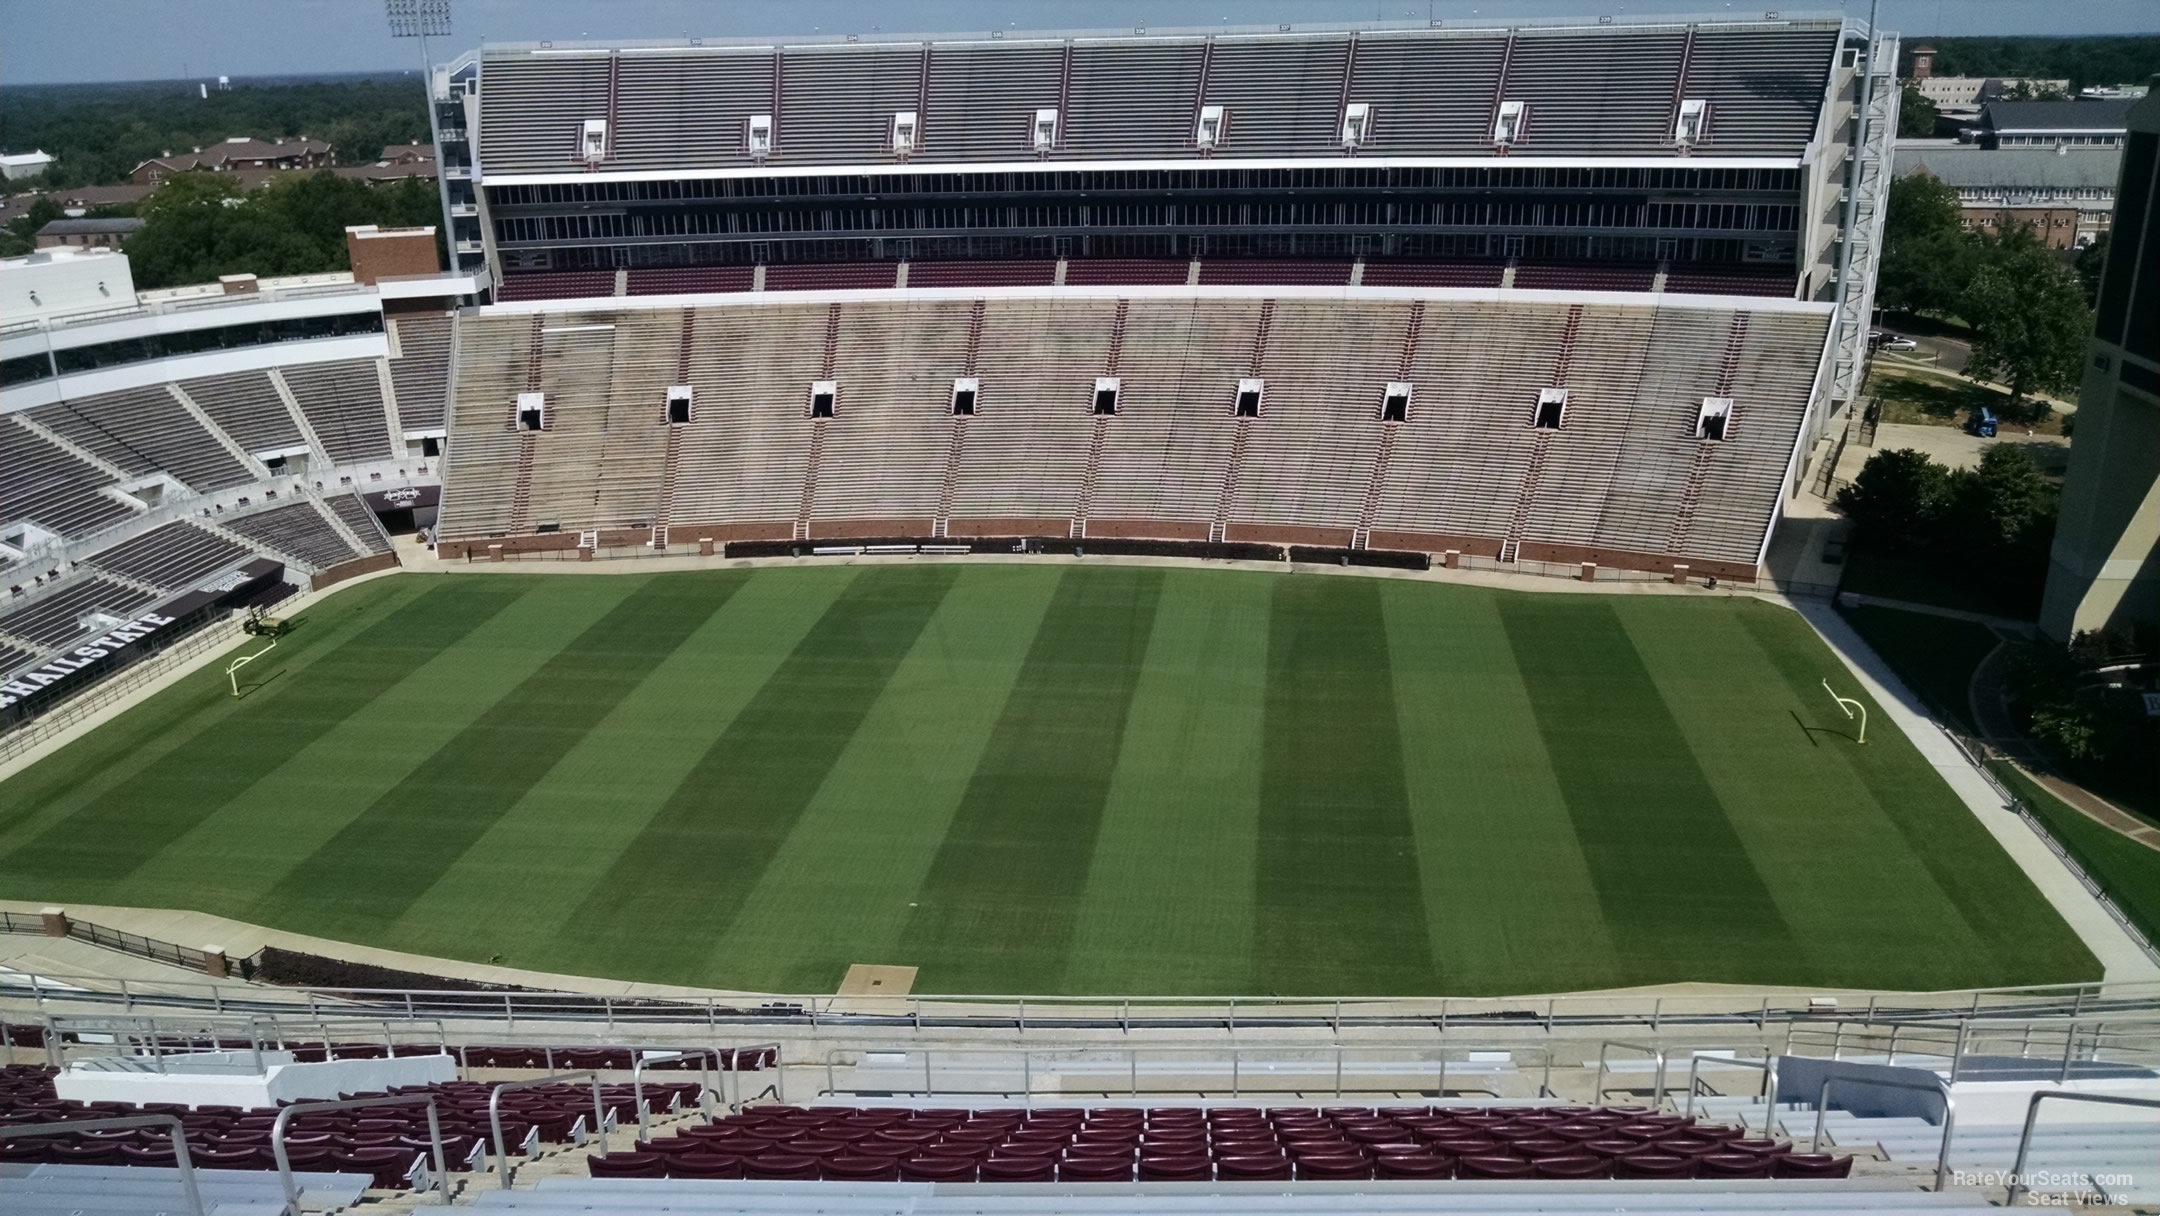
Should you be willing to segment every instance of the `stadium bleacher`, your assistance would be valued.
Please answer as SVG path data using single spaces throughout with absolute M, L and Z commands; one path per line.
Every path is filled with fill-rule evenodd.
M 249 452 L 293 449 L 304 445 L 303 436 L 266 372 L 250 371 L 184 381 L 177 386 L 217 425 Z
M 920 1109 L 762 1106 L 589 1161 L 593 1177 L 735 1178 L 808 1181 L 984 1183 L 1423 1180 L 1839 1178 L 1851 1173 L 1852 1159 L 1796 1152 L 1788 1142 L 1749 1137 L 1743 1129 L 1638 1107 L 1310 1106 L 1268 1108 L 1230 1105 L 1207 1107 Z
M 0 478 L 0 520 L 32 522 L 65 536 L 90 532 L 129 516 L 130 508 L 98 491 L 112 483 L 112 477 L 34 432 L 19 415 L 15 420 L 0 420 L 0 466 L 7 468 L 7 476 Z
M 38 598 L 0 612 L 0 632 L 51 648 L 68 645 L 89 631 L 84 619 L 96 614 L 124 620 L 156 599 L 153 592 L 100 575 L 72 578 Z
M 580 164 L 575 134 L 584 117 L 611 115 L 609 169 L 700 169 L 751 165 L 746 129 L 753 115 L 773 115 L 772 145 L 755 159 L 776 168 L 877 163 L 893 158 L 889 124 L 896 112 L 920 112 L 916 158 L 929 163 L 1189 157 L 1194 151 L 1194 118 L 1202 104 L 1224 105 L 1229 121 L 1213 157 L 1338 156 L 1343 102 L 1368 103 L 1377 119 L 1362 150 L 1379 156 L 1484 154 L 1491 151 L 1494 98 L 1525 101 L 1532 109 L 1520 143 L 1524 152 L 1677 155 L 1670 122 L 1674 96 L 1705 97 L 1714 111 L 1700 149 L 1730 155 L 1798 155 L 1812 136 L 1837 36 L 1833 27 L 1735 25 L 1720 27 L 1380 30 L 1361 32 L 1049 38 L 1020 36 L 995 44 L 972 40 L 818 42 L 673 49 L 666 57 L 597 48 L 487 47 L 481 113 L 491 174 L 562 172 Z M 1035 110 L 1060 108 L 1057 137 L 1047 149 L 1033 146 L 1029 124 Z
M 1274 296 L 871 300 L 804 306 L 771 299 L 734 307 L 571 313 L 545 325 L 517 315 L 465 318 L 442 538 L 454 542 L 679 524 L 718 540 L 871 537 L 1026 535 L 1269 542 L 1443 551 L 1662 570 L 1676 561 L 1728 577 L 1750 577 L 1809 394 L 1827 325 L 1821 311 L 1646 303 L 1642 306 L 1303 297 L 1288 289 Z M 547 394 L 547 430 L 513 432 L 511 404 L 528 387 Z M 680 375 L 698 394 L 690 424 L 664 425 L 663 392 Z M 1694 429 L 1704 398 L 1735 399 L 1729 431 L 1707 442 Z M 1090 417 L 1090 387 L 1103 374 L 1122 381 L 1116 418 Z M 1570 393 L 1559 430 L 1530 425 L 1541 390 Z M 980 381 L 980 404 L 964 422 L 951 418 L 951 384 L 964 375 Z M 1382 388 L 1402 379 L 1414 398 L 1401 425 L 1381 422 Z M 1234 417 L 1234 389 L 1247 377 L 1264 383 L 1258 418 Z M 835 417 L 808 418 L 809 384 L 836 381 Z
M 389 458 L 391 451 L 377 362 L 370 360 L 292 366 L 279 372 L 332 461 L 340 464 Z
M 313 499 L 305 498 L 245 515 L 220 520 L 223 527 L 273 552 L 318 569 L 325 569 L 365 555 L 354 550 L 332 525 Z
M 198 492 L 252 481 L 251 472 L 198 424 L 162 384 L 96 395 L 34 408 L 28 417 L 131 476 L 165 472 Z
M 391 319 L 397 333 L 399 356 L 388 361 L 400 420 L 405 431 L 440 429 L 443 425 L 444 404 L 448 388 L 453 326 L 452 313 L 401 313 Z
M 249 550 L 194 523 L 182 520 L 151 530 L 87 558 L 87 564 L 104 571 L 148 583 L 165 590 L 175 590 L 195 580 L 224 569 L 251 556 Z

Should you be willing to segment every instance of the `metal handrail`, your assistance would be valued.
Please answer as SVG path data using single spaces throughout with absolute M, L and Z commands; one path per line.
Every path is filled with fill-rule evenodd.
M 1654 1059 L 1656 1066 L 1652 1104 L 1653 1108 L 1662 1105 L 1666 1092 L 1667 1058 L 1662 1046 L 1640 1044 L 1609 1039 L 1600 1044 L 1597 1074 L 1592 1094 L 1593 1101 L 1602 1102 L 1605 1094 L 1604 1082 L 1609 1069 L 1607 1057 L 1609 1049 L 1616 1047 L 1645 1053 Z
M 1191 1086 L 1143 1090 L 1139 1083 L 1139 1061 L 1161 1061 L 1193 1056 L 1229 1063 L 1229 1093 L 1234 1099 L 1292 1092 L 1341 1096 L 1364 1091 L 1344 1089 L 1345 1068 L 1356 1068 L 1349 1055 L 1421 1057 L 1431 1052 L 1437 1096 L 1446 1097 L 1450 1053 L 1494 1052 L 1508 1055 L 1511 1069 L 1523 1055 L 1531 1058 L 1523 1072 L 1540 1069 L 1539 1097 L 1550 1097 L 1553 1053 L 1551 1046 L 1527 1043 L 1384 1043 L 1234 1044 L 1219 1046 L 1157 1044 L 1143 1047 L 1080 1043 L 1056 1047 L 955 1047 L 951 1055 L 1018 1061 L 1021 1099 L 1030 1104 L 1034 1095 L 1032 1080 L 1038 1069 L 1059 1073 L 1059 1058 L 1081 1055 L 1126 1061 L 1127 1095 L 1136 1099 L 1146 1093 L 1190 1093 Z M 935 1081 L 935 1058 L 940 1048 L 902 1045 L 874 1045 L 869 1047 L 828 1049 L 821 1064 L 806 1061 L 801 1066 L 824 1069 L 824 1096 L 862 1092 L 838 1086 L 838 1067 L 861 1067 L 861 1056 L 884 1051 L 921 1058 L 922 1085 L 914 1094 L 1011 1093 L 1006 1086 L 967 1091 Z M 1249 1059 L 1284 1054 L 1317 1057 L 1315 1073 L 1327 1067 L 1327 1057 L 1332 1054 L 1334 1085 L 1296 1085 L 1293 1090 L 1271 1089 L 1247 1090 L 1243 1084 Z M 1069 1084 L 1074 1075 L 1067 1058 L 1064 1071 L 1068 1086 L 1059 1092 L 1072 1093 Z M 883 1085 L 874 1092 L 900 1092 Z M 784 1063 L 774 1071 L 784 1079 Z M 1102 1091 L 1106 1096 L 1116 1092 L 1107 1086 Z
M 285 1138 L 290 1121 L 295 1115 L 390 1106 L 424 1104 L 426 1108 L 436 1189 L 440 1191 L 442 1205 L 452 1204 L 452 1197 L 441 1131 L 437 1097 L 432 1093 L 410 1094 L 304 1102 L 284 1107 L 277 1116 L 271 1132 L 271 1145 L 283 1193 L 291 1210 L 301 1211 L 301 1197 L 291 1169 Z
M 1774 1127 L 1779 1091 L 1777 1056 L 1767 1056 L 1761 1060 L 1721 1056 L 1705 1056 L 1698 1053 L 1691 1058 L 1684 1115 L 1692 1118 L 1701 1065 L 1706 1058 L 1717 1064 L 1755 1069 L 1764 1073 L 1764 1136 L 1769 1139 L 1775 1135 Z M 1744 1111 L 1737 1119 L 1743 1131 L 1746 1127 Z
M 718 1070 L 725 1085 L 725 1070 L 721 1063 L 719 1050 L 711 1048 L 694 1048 L 687 1050 L 639 1056 L 633 1060 L 632 1071 L 633 1096 L 636 1106 L 638 1139 L 645 1142 L 649 1137 L 649 1117 L 642 1090 L 642 1075 L 646 1066 L 692 1059 L 700 1060 L 700 1105 L 709 1122 L 713 1116 L 711 1074 Z M 704 1066 L 706 1060 L 711 1060 L 711 1070 Z
M 188 1152 L 184 1125 L 178 1117 L 168 1114 L 149 1114 L 82 1120 L 67 1120 L 46 1124 L 26 1124 L 0 1125 L 0 1140 L 36 1135 L 69 1134 L 101 1130 L 115 1130 L 145 1127 L 163 1127 L 168 1131 L 174 1148 L 175 1161 L 184 1198 L 191 1216 L 205 1216 L 206 1211 L 197 1181 L 196 1171 Z
M 2138 1098 L 2118 1095 L 2056 1091 L 2039 1091 L 2031 1094 L 2005 1201 L 2005 1207 L 2017 1206 L 2020 1199 L 2029 1189 L 2025 1184 L 2025 1170 L 2041 1102 L 2049 1099 L 2107 1105 L 2160 1109 L 2160 1099 Z
M 492 1146 L 495 1150 L 501 1188 L 510 1189 L 512 1175 L 503 1135 L 501 1119 L 501 1100 L 504 1093 L 582 1078 L 591 1081 L 595 1119 L 594 1130 L 605 1147 L 605 1112 L 597 1070 L 579 1070 L 524 1080 L 495 1083 L 490 1093 L 488 1107 Z
M 1948 1084 L 1941 1078 L 1928 1073 L 1932 1085 L 1893 1077 L 1882 1077 L 1848 1071 L 1840 1073 L 1834 1061 L 1826 1072 L 1818 1093 L 1816 1105 L 1816 1120 L 1809 1152 L 1820 1152 L 1824 1132 L 1828 1096 L 1834 1083 L 1841 1081 L 1934 1094 L 1940 1099 L 1943 1111 L 1941 1145 L 1938 1156 L 1934 1188 L 1938 1193 L 1946 1188 L 1949 1169 L 1949 1157 L 1955 1121 L 1955 1105 Z

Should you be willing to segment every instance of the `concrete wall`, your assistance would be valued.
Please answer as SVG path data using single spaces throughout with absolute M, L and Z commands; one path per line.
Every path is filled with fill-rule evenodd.
M 264 1053 L 265 1074 L 171 1071 L 184 1066 L 187 1056 L 167 1060 L 168 1072 L 95 1071 L 72 1067 L 54 1078 L 58 1097 L 82 1102 L 177 1103 L 190 1106 L 231 1105 L 253 1108 L 270 1107 L 286 1101 L 333 1099 L 342 1094 L 455 1080 L 458 1074 L 453 1056 L 441 1055 L 294 1063 L 290 1053 Z M 207 1053 L 207 1060 L 231 1061 L 236 1053 Z

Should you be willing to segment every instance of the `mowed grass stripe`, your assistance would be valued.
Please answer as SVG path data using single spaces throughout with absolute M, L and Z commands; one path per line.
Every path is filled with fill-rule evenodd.
M 343 888 L 357 897 L 341 901 L 338 923 L 360 933 L 380 932 L 418 898 L 594 725 L 742 584 L 740 576 L 715 580 L 654 577 L 626 584 L 623 600 L 557 652 L 518 686 L 445 742 L 400 783 L 385 793 L 276 885 L 263 901 L 271 910 L 319 900 L 321 891 Z
M 1751 808 L 1732 824 L 1794 933 L 1801 954 L 1787 961 L 1786 972 L 1796 980 L 1849 987 L 1870 963 L 1851 944 L 1864 939 L 1872 951 L 1900 954 L 1921 969 L 1983 949 L 1971 926 L 1911 850 L 1865 782 L 1842 763 L 1837 750 L 1856 746 L 1847 738 L 1819 732 L 1810 738 L 1802 711 L 1842 717 L 1819 687 L 1791 690 L 1744 621 L 1759 616 L 1806 629 L 1790 610 L 1750 601 L 1722 604 L 1705 600 L 1666 605 L 1627 599 L 1614 607 L 1692 749 L 1710 787 L 1724 805 Z
M 2098 962 L 2017 864 L 1859 684 L 1846 675 L 1804 621 L 1751 613 L 1741 618 L 1801 704 L 1814 704 L 1812 723 L 1829 748 L 1830 735 L 1852 729 L 1819 684 L 1826 676 L 1844 693 L 1868 704 L 1873 726 L 1866 747 L 1832 748 L 1829 753 L 1859 776 L 1914 853 L 1979 936 L 1978 946 L 1951 959 L 1931 960 L 1921 969 L 1931 976 L 1954 976 L 1946 984 L 1958 986 L 2064 983 L 2093 979 L 2100 971 Z
M 1615 956 L 1600 900 L 1498 610 L 1499 593 L 1474 588 L 1440 596 L 1415 583 L 1388 581 L 1381 592 L 1394 674 L 1394 696 L 1404 744 L 1404 770 L 1432 944 L 1443 992 L 1503 992 L 1535 975 L 1541 991 L 1598 989 L 1627 982 Z M 1523 874 L 1535 874 L 1535 898 L 1524 898 Z
M 1250 991 L 1258 808 L 1272 576 L 1249 573 L 1226 575 L 1180 571 L 1167 574 L 1112 780 L 1061 990 L 1087 992 L 1200 990 L 1230 993 Z
M 963 797 L 1060 579 L 1056 567 L 967 566 L 854 734 L 739 912 L 704 952 L 709 973 L 728 975 L 732 984 L 776 991 L 834 991 L 849 964 L 906 962 L 899 947 L 909 911 Z
M 920 966 L 917 988 L 929 991 L 1055 991 L 1062 977 L 1128 713 L 1152 632 L 1164 574 L 1155 568 L 1066 568 L 926 879 L 901 941 L 903 957 L 891 961 Z
M 837 565 L 797 570 L 757 570 L 593 729 L 420 899 L 406 909 L 390 936 L 423 951 L 479 960 L 500 956 L 514 966 L 541 966 L 597 975 L 657 975 L 664 969 L 680 970 L 687 981 L 707 978 L 686 968 L 692 954 L 673 938 L 594 939 L 574 914 L 712 743 L 800 642 L 855 572 Z M 733 571 L 685 575 L 690 578 L 738 578 Z
M 305 746 L 367 708 L 381 694 L 487 622 L 518 598 L 523 589 L 507 585 L 480 593 L 445 585 L 436 587 L 382 617 L 309 666 L 304 678 L 288 677 L 267 685 L 184 749 L 174 750 L 47 830 L 7 858 L 0 879 L 60 884 L 80 874 L 109 879 L 130 874 Z
M 1289 576 L 1275 583 L 1270 617 L 1257 864 L 1254 970 L 1261 992 L 1407 995 L 1433 991 L 1435 972 L 1403 770 L 1403 743 L 1394 700 L 1392 660 L 1376 579 Z
M 144 769 L 191 744 L 252 701 L 277 695 L 283 684 L 389 612 L 397 610 L 431 586 L 421 579 L 397 578 L 360 583 L 306 609 L 303 626 L 280 641 L 276 659 L 253 665 L 264 673 L 253 681 L 266 686 L 244 699 L 233 699 L 223 663 L 204 667 L 139 702 L 104 725 L 10 777 L 0 804 L 0 855 L 31 840 L 39 831 L 127 782 Z M 226 653 L 260 650 L 260 644 L 232 629 Z
M 377 696 L 368 706 L 300 749 L 143 865 L 130 878 L 130 888 L 147 906 L 199 906 L 300 930 L 336 932 L 344 904 L 370 900 L 367 890 L 330 884 L 308 891 L 304 904 L 265 906 L 261 900 L 386 793 L 398 786 L 451 736 L 478 719 L 622 597 L 620 585 L 599 580 L 552 595 L 530 595 L 535 580 L 516 575 L 457 580 L 473 593 L 492 594 L 507 585 L 528 590 L 457 645 L 463 661 L 426 663 Z
M 672 952 L 693 968 L 711 938 L 732 921 L 959 574 L 954 564 L 861 569 L 748 704 L 728 724 L 579 907 L 581 931 L 632 943 L 688 918 L 701 932 L 673 943 Z
M 1609 601 L 1584 602 L 1570 596 L 1521 594 L 1503 597 L 1500 610 L 1561 790 L 1576 825 L 1616 948 L 1635 983 L 1770 979 L 1789 972 L 1797 948 L 1793 935 L 1628 636 Z

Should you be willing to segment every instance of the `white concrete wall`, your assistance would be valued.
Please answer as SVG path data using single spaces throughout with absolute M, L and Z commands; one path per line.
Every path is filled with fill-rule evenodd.
M 186 1056 L 168 1060 L 168 1072 L 100 1071 L 71 1067 L 54 1078 L 58 1097 L 82 1102 L 177 1103 L 191 1106 L 230 1105 L 254 1108 L 271 1107 L 282 1101 L 335 1099 L 342 1093 L 374 1091 L 454 1080 L 457 1074 L 455 1059 L 448 1055 L 294 1063 L 289 1053 L 264 1053 L 265 1074 L 172 1071 L 185 1065 Z M 223 1060 L 236 1058 L 235 1053 L 221 1053 L 208 1058 Z M 250 1059 L 249 1053 L 237 1053 L 237 1059 Z

